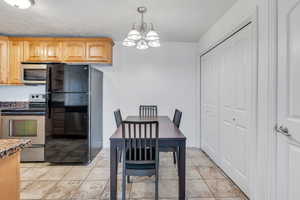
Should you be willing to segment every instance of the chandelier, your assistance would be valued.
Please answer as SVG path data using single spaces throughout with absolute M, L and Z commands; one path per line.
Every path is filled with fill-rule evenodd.
M 134 23 L 132 28 L 129 32 L 127 36 L 123 41 L 122 45 L 127 47 L 131 47 L 135 46 L 138 49 L 143 50 L 147 49 L 150 47 L 159 47 L 160 45 L 159 37 L 158 33 L 154 30 L 154 27 L 152 23 L 148 24 L 144 21 L 144 13 L 146 13 L 147 9 L 146 7 L 138 7 L 137 10 L 141 15 L 141 20 L 140 24 L 135 24 Z
M 4 0 L 6 3 L 14 7 L 21 9 L 26 9 L 34 5 L 35 3 L 35 1 L 33 0 Z

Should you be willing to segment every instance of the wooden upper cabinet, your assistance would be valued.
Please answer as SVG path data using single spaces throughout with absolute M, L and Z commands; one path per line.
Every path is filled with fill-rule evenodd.
M 36 38 L 32 37 L 30 38 L 14 38 L 13 41 L 24 41 L 24 61 L 27 62 L 67 62 L 90 63 L 105 63 L 112 64 L 112 51 L 113 41 L 108 38 Z
M 9 78 L 8 83 L 11 84 L 22 84 L 21 75 L 21 62 L 24 61 L 23 56 L 23 49 L 24 42 L 22 41 L 9 41 Z
M 8 64 L 8 42 L 7 38 L 1 38 L 0 36 L 0 84 L 7 84 L 8 82 L 8 71 L 9 73 Z
M 39 41 L 25 41 L 24 44 L 24 61 L 29 62 L 38 62 L 44 60 L 44 43 Z
M 87 58 L 86 56 L 87 61 L 92 62 L 111 62 L 111 54 L 112 46 L 107 42 L 100 41 L 97 41 L 93 42 L 87 42 L 86 49 Z
M 66 62 L 86 62 L 86 42 L 84 41 L 66 41 L 64 42 L 63 43 L 63 61 Z
M 44 47 L 44 60 L 49 61 L 61 61 L 62 59 L 62 42 L 52 41 L 50 42 L 45 42 Z
M 62 57 L 62 43 L 58 41 L 48 41 L 39 40 L 35 41 L 25 41 L 24 44 L 24 61 L 29 62 L 36 62 L 53 61 L 57 61 L 57 62 L 61 61 Z

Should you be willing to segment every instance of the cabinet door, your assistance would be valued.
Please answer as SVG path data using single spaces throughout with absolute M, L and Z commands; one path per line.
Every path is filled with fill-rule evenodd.
M 83 41 L 67 41 L 63 43 L 63 61 L 70 62 L 86 62 L 86 43 Z
M 93 42 L 87 42 L 86 48 L 87 56 L 87 60 L 93 62 L 109 62 L 110 58 L 110 53 L 111 49 L 109 43 L 101 41 L 97 41 Z
M 44 60 L 47 61 L 61 61 L 62 59 L 62 43 L 60 42 L 45 42 L 44 47 Z
M 9 83 L 14 84 L 22 84 L 21 77 L 21 63 L 23 60 L 23 41 L 10 41 L 9 44 Z
M 8 82 L 8 41 L 2 40 L 0 40 L 0 84 L 7 84 Z
M 25 41 L 24 44 L 24 61 L 30 62 L 43 61 L 44 57 L 44 42 L 40 41 Z

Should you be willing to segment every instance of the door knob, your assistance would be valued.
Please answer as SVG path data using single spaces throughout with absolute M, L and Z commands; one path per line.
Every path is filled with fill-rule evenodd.
M 275 128 L 276 130 L 276 131 L 288 137 L 292 136 L 291 135 L 289 132 L 288 128 L 281 125 L 278 127 L 277 124 Z

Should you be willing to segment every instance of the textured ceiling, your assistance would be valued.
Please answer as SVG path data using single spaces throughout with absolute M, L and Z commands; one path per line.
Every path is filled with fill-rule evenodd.
M 237 0 L 36 0 L 36 4 L 28 10 L 22 10 L 9 6 L 2 0 L 0 0 L 0 34 L 17 35 L 44 36 L 102 36 L 111 37 L 116 41 L 122 40 L 126 35 L 133 23 L 139 19 L 136 9 L 139 6 L 145 6 L 149 9 L 145 16 L 146 22 L 153 22 L 163 41 L 190 42 L 197 42 L 202 34 L 224 14 L 233 4 Z

